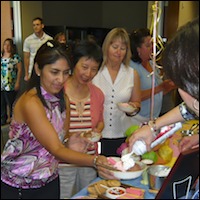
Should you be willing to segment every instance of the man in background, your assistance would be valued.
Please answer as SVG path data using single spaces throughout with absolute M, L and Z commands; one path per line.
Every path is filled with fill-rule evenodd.
M 33 67 L 34 58 L 37 51 L 40 46 L 48 40 L 53 38 L 47 34 L 43 31 L 44 26 L 43 19 L 39 17 L 37 17 L 32 20 L 33 27 L 33 31 L 35 31 L 25 39 L 23 47 L 24 59 L 25 75 L 24 80 L 27 81 L 30 79 Z

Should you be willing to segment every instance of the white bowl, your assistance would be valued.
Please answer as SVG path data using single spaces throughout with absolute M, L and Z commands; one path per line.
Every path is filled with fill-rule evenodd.
M 117 103 L 118 108 L 122 111 L 125 112 L 129 113 L 133 113 L 134 111 L 138 109 L 139 108 L 136 108 L 127 103 L 125 103 L 119 102 L 121 103 Z
M 111 199 L 115 199 L 119 197 L 124 195 L 125 193 L 126 195 L 126 189 L 122 187 L 110 187 L 110 188 L 106 190 L 106 195 L 105 193 L 106 197 L 107 197 Z
M 139 161 L 135 161 L 136 164 L 140 166 L 141 169 L 140 170 L 132 171 L 128 171 L 130 170 L 123 172 L 124 171 L 113 170 L 115 169 L 111 170 L 116 178 L 124 180 L 134 179 L 137 178 L 142 175 L 143 171 L 147 169 L 147 165 Z M 120 159 L 119 157 L 111 157 L 116 160 L 116 161 Z

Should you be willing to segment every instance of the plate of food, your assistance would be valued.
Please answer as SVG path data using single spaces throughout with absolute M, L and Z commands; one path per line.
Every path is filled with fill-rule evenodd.
M 86 132 L 82 132 L 81 135 L 83 137 L 85 137 L 89 140 L 93 142 L 98 142 L 99 141 L 101 137 L 101 133 L 90 131 L 84 131 Z
M 117 103 L 117 105 L 119 109 L 120 110 L 124 112 L 131 113 L 136 112 L 134 111 L 138 110 L 138 108 L 134 107 L 128 103 L 127 103 L 119 102 L 121 103 Z
M 113 165 L 113 169 L 110 169 L 114 174 L 115 177 L 121 179 L 125 180 L 138 178 L 138 177 L 142 175 L 143 171 L 147 169 L 147 165 L 144 163 L 139 161 L 135 161 L 135 165 L 129 169 L 127 170 L 120 170 L 116 168 L 116 163 L 120 162 L 121 158 L 119 157 L 108 157 L 108 161 Z

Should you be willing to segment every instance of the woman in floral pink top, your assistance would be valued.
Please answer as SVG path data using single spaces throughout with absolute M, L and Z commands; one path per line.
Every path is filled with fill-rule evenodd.
M 107 157 L 90 155 L 83 153 L 89 141 L 83 137 L 79 137 L 80 133 L 73 134 L 65 145 L 62 143 L 66 130 L 64 122 L 66 121 L 66 108 L 65 97 L 63 93 L 63 85 L 69 75 L 70 70 L 68 58 L 60 45 L 51 39 L 41 46 L 37 52 L 34 62 L 34 71 L 30 80 L 26 91 L 18 98 L 14 107 L 12 120 L 9 134 L 10 138 L 6 144 L 3 152 L 1 156 L 1 199 L 59 199 L 59 187 L 58 164 L 59 161 L 76 164 L 82 166 L 97 166 L 99 175 L 106 178 L 113 178 L 113 175 L 103 168 L 98 165 L 102 163 L 107 164 Z

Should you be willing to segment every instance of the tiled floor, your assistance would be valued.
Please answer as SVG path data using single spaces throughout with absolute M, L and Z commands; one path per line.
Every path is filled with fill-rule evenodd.
M 3 148 L 5 144 L 8 139 L 9 125 L 10 124 L 6 124 L 6 125 L 1 126 L 1 153 L 3 149 Z

